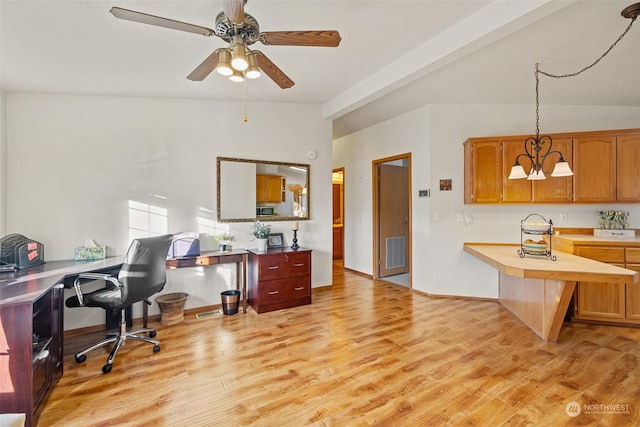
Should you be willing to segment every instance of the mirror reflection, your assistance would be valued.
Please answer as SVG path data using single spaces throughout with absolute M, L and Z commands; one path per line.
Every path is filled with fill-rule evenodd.
M 257 219 L 268 221 L 301 220 L 309 219 L 309 179 L 310 165 L 303 164 L 217 157 L 217 214 L 219 222 L 248 222 Z

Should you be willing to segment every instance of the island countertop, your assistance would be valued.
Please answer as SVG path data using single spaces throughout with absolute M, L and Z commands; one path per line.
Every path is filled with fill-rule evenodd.
M 527 256 L 520 258 L 516 251 L 520 245 L 492 243 L 468 243 L 464 243 L 464 251 L 478 258 L 507 275 L 524 278 L 547 279 L 570 281 L 579 281 L 617 283 L 639 283 L 639 272 L 592 260 L 560 251 L 552 252 L 558 257 L 555 262 L 546 257 Z
M 639 283 L 638 272 L 559 251 L 552 252 L 558 258 L 554 261 L 546 257 L 526 256 L 522 258 L 517 252 L 518 244 L 481 243 L 464 243 L 464 251 L 497 269 L 499 273 L 498 285 L 500 303 L 526 324 L 545 341 L 557 342 L 563 322 L 577 283 L 581 281 L 627 284 Z

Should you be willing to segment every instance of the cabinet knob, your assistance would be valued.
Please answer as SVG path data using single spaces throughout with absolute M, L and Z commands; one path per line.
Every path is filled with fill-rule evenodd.
M 302 263 L 298 263 L 294 264 L 294 267 L 302 267 L 306 264 Z
M 304 290 L 304 287 L 295 287 L 294 289 L 295 291 L 299 291 Z
M 268 269 L 271 270 L 275 270 L 279 268 L 279 266 L 269 266 Z
M 271 295 L 279 294 L 279 291 L 269 291 L 268 294 Z

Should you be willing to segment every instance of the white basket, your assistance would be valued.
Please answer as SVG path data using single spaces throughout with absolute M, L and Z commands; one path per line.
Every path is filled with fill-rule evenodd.
M 599 229 L 594 229 L 594 236 L 596 237 L 631 238 L 635 238 L 635 230 L 621 230 Z

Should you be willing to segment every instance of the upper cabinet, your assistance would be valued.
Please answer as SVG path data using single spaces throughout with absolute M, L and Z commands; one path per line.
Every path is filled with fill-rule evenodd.
M 464 199 L 465 203 L 604 203 L 619 202 L 623 203 L 640 201 L 640 129 L 556 134 L 551 134 L 553 141 L 552 150 L 561 152 L 564 157 L 570 164 L 575 176 L 565 177 L 551 177 L 551 172 L 560 157 L 552 153 L 544 164 L 546 180 L 531 181 L 525 179 L 509 180 L 508 176 L 517 156 L 524 152 L 524 141 L 528 136 L 512 136 L 471 138 L 464 142 L 465 178 Z M 525 170 L 529 165 L 523 163 Z
M 579 202 L 608 202 L 616 200 L 616 135 L 591 136 L 577 137 L 573 139 L 574 155 L 573 159 L 574 185 L 575 190 L 574 201 Z
M 617 200 L 620 202 L 640 202 L 640 133 L 627 135 L 617 137 L 616 151 L 617 177 Z
M 256 174 L 256 203 L 281 203 L 286 201 L 286 179 L 284 176 L 274 175 Z

